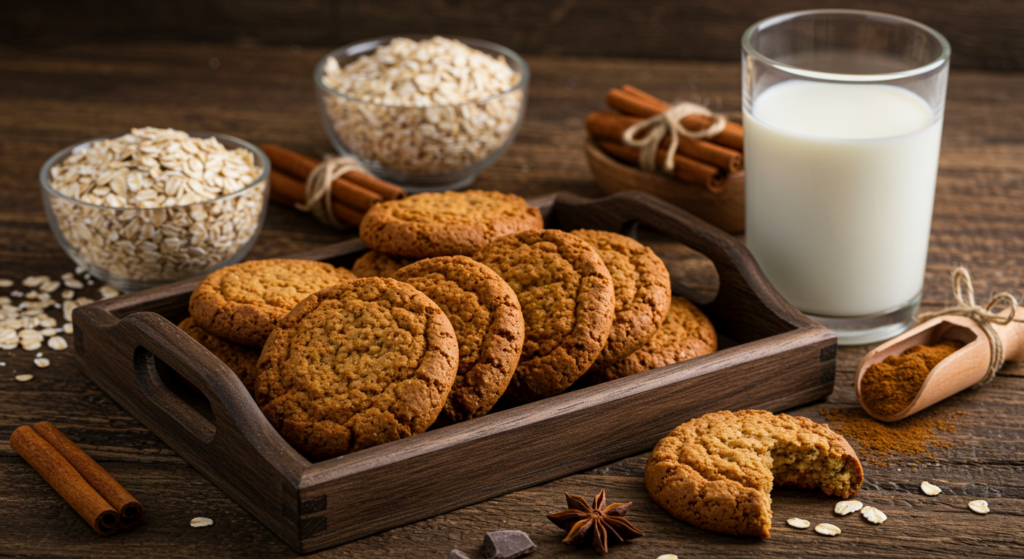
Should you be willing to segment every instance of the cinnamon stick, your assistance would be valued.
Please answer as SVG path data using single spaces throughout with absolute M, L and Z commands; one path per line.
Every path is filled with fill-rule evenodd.
M 670 104 L 639 89 L 627 84 L 620 89 L 614 88 L 609 91 L 606 97 L 606 103 L 611 107 L 628 115 L 646 118 L 662 113 L 669 108 Z M 707 140 L 743 152 L 743 129 L 741 125 L 727 120 L 724 131 Z M 714 123 L 714 118 L 698 115 L 689 115 L 682 120 L 683 125 L 692 130 L 699 130 L 707 127 Z
M 37 471 L 50 486 L 101 536 L 110 536 L 118 530 L 118 513 L 54 447 L 29 426 L 21 426 L 12 433 L 10 440 L 10 446 Z
M 369 175 L 356 171 L 352 171 L 345 174 L 343 178 L 378 194 L 386 200 L 391 200 L 403 198 L 407 195 L 406 191 L 398 186 Z
M 272 166 L 293 177 L 305 181 L 319 163 L 317 160 L 304 155 L 273 144 L 263 144 L 259 146 L 270 158 Z M 332 189 L 332 198 L 363 212 L 367 210 L 374 204 L 384 199 L 382 195 L 343 178 L 337 178 L 331 183 Z
M 725 186 L 723 174 L 717 168 L 681 155 L 675 154 L 674 159 L 674 168 L 672 172 L 673 176 L 683 181 L 697 184 L 703 186 L 713 193 L 723 192 Z M 603 150 L 615 158 L 634 165 L 639 164 L 640 150 L 613 141 L 598 139 L 598 143 Z M 664 170 L 663 162 L 667 153 L 667 149 L 659 149 L 657 156 L 658 167 Z
M 305 201 L 305 184 L 273 168 L 270 175 L 271 194 L 271 201 L 291 206 Z M 358 227 L 365 213 L 344 204 L 336 199 L 332 199 L 332 207 L 335 217 L 341 222 L 354 227 Z
M 741 153 L 733 149 L 706 141 L 680 137 L 678 141 L 677 153 L 714 166 L 727 172 L 740 172 L 743 167 L 743 157 Z M 621 143 L 623 132 L 634 124 L 643 120 L 638 117 L 617 114 L 605 111 L 598 111 L 588 115 L 586 123 L 587 130 L 592 136 Z M 670 140 L 667 136 L 661 144 L 666 150 L 670 144 Z
M 135 527 L 141 522 L 143 509 L 140 503 L 102 467 L 69 439 L 50 422 L 44 421 L 36 424 L 32 429 L 63 456 L 95 491 L 119 513 L 118 527 L 122 530 L 129 530 Z

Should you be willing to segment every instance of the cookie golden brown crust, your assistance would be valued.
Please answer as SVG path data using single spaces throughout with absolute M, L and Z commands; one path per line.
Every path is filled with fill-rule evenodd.
M 700 528 L 723 533 L 768 538 L 771 526 L 770 492 L 774 484 L 820 490 L 829 495 L 848 498 L 858 491 L 863 481 L 863 471 L 856 454 L 844 438 L 823 425 L 806 418 L 771 413 L 763 410 L 744 410 L 737 412 L 724 411 L 709 414 L 680 425 L 656 445 L 649 458 L 645 472 L 645 484 L 652 499 L 673 516 Z
M 592 230 L 576 230 L 571 233 L 581 237 L 595 248 L 611 274 L 615 294 L 615 315 L 611 332 L 606 345 L 592 367 L 596 369 L 607 367 L 642 347 L 654 334 L 666 318 L 671 300 L 671 287 L 668 270 L 662 260 L 649 248 L 629 237 L 608 231 Z
M 718 344 L 716 332 L 709 319 L 696 307 L 683 297 L 672 296 L 668 313 L 663 323 L 643 347 L 628 355 L 617 362 L 602 369 L 595 368 L 588 376 L 597 382 L 602 382 L 628 376 L 714 352 Z
M 492 242 L 474 257 L 500 275 L 517 295 L 526 324 L 526 337 L 518 367 L 506 392 L 514 401 L 531 401 L 561 393 L 586 371 L 601 352 L 611 330 L 614 313 L 614 293 L 610 274 L 594 248 L 577 236 L 559 230 L 533 230 L 503 237 Z
M 396 200 L 382 202 L 371 207 L 360 224 L 360 238 L 372 250 L 388 255 L 413 258 L 458 255 L 472 255 L 493 239 L 520 231 L 543 228 L 543 220 L 539 210 L 530 206 L 519 196 L 492 191 L 469 190 L 461 192 L 423 193 Z
M 322 290 L 304 299 L 285 317 L 271 335 L 259 360 L 255 397 L 265 416 L 289 443 L 303 453 L 318 460 L 333 457 L 421 433 L 435 421 L 449 394 L 458 367 L 458 346 L 453 328 L 441 309 L 425 295 L 406 283 L 384 278 L 362 278 Z
M 381 277 L 388 278 L 393 277 L 395 272 L 399 269 L 416 261 L 415 259 L 388 256 L 371 250 L 359 257 L 352 265 L 352 272 L 357 277 Z
M 257 370 L 257 363 L 262 349 L 229 342 L 211 335 L 194 323 L 193 319 L 189 317 L 182 321 L 178 326 L 185 332 L 227 365 L 238 377 L 249 392 L 253 393 Z
M 190 300 L 189 311 L 195 323 L 206 331 L 222 339 L 236 343 L 258 347 L 262 346 L 279 321 L 300 301 L 312 293 L 333 285 L 353 280 L 355 276 L 348 270 L 317 261 L 285 259 L 267 259 L 244 262 L 220 269 L 207 276 L 194 291 Z
M 505 391 L 515 371 L 524 341 L 524 319 L 515 293 L 509 285 L 490 268 L 465 256 L 427 258 L 398 270 L 394 279 L 406 282 L 423 292 L 437 304 L 452 323 L 459 345 L 458 373 L 443 412 L 449 421 L 456 422 L 485 415 Z

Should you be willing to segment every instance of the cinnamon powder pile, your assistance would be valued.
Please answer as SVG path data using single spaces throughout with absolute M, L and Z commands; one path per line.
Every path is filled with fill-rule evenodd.
M 861 380 L 860 393 L 863 403 L 874 411 L 887 416 L 892 416 L 906 409 L 912 402 L 919 391 L 930 371 L 941 361 L 965 345 L 961 341 L 947 340 L 933 346 L 923 345 L 914 346 L 897 356 L 889 356 L 883 361 L 868 368 Z
M 935 459 L 934 449 L 954 447 L 953 442 L 940 438 L 942 433 L 957 433 L 956 420 L 963 416 L 964 411 L 936 410 L 926 411 L 896 422 L 886 423 L 874 419 L 860 408 L 843 410 L 829 409 L 820 410 L 831 428 L 837 432 L 859 443 L 858 451 L 861 459 L 875 465 L 889 466 L 891 461 L 901 455 L 913 461 L 922 458 Z

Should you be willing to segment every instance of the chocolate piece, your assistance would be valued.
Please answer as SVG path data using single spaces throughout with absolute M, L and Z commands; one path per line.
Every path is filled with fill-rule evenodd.
M 536 546 L 525 532 L 517 530 L 504 530 L 500 531 L 489 532 L 485 535 L 484 548 L 486 559 L 512 559 L 526 555 L 536 550 Z
M 447 559 L 470 559 L 470 557 L 460 550 L 454 548 L 450 553 Z

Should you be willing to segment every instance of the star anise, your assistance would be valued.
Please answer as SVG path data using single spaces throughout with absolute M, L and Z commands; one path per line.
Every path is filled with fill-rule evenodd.
M 547 515 L 550 520 L 561 528 L 569 531 L 563 542 L 570 544 L 585 544 L 589 542 L 599 553 L 608 553 L 609 540 L 616 542 L 623 542 L 643 535 L 644 534 L 623 517 L 632 503 L 616 503 L 606 506 L 605 490 L 601 490 L 594 500 L 593 506 L 589 505 L 582 497 L 566 493 L 566 499 L 569 509 L 558 513 Z

